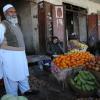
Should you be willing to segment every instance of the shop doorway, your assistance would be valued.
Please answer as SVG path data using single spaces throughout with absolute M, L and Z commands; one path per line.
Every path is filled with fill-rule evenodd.
M 70 39 L 74 37 L 72 36 L 78 36 L 79 34 L 79 29 L 78 18 L 78 14 L 76 13 L 71 12 L 67 11 L 66 14 L 66 23 L 65 21 L 66 25 L 66 29 L 68 32 L 68 39 Z M 77 38 L 78 38 L 79 37 L 77 37 Z
M 67 44 L 70 39 L 77 39 L 81 41 L 82 42 L 88 43 L 87 42 L 87 10 L 83 8 L 69 4 L 63 3 L 64 9 L 64 17 L 65 31 L 65 40 L 66 44 L 64 45 L 68 45 Z

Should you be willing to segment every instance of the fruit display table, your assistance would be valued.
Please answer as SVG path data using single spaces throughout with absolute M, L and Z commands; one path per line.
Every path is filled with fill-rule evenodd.
M 53 58 L 52 70 L 50 70 L 54 73 L 53 74 L 55 73 L 56 75 L 58 73 L 62 75 L 62 73 L 64 77 L 66 77 L 66 73 L 70 71 L 72 71 L 70 70 L 74 68 L 78 68 L 83 65 L 84 65 L 85 62 L 89 61 L 89 60 L 94 58 L 94 56 L 88 52 L 86 52 L 80 51 L 82 52 L 71 53 L 73 52 L 64 55 L 60 55 L 54 59 Z M 62 79 L 63 81 L 63 78 Z
M 38 62 L 44 60 L 51 60 L 51 58 L 45 55 L 29 55 L 31 56 L 27 56 L 28 63 L 33 63 Z
M 46 70 L 47 66 L 49 67 L 51 63 L 51 58 L 45 55 L 30 55 L 32 56 L 27 56 L 28 64 L 32 64 L 36 63 L 37 64 L 39 69 L 42 71 L 44 70 L 44 66 L 45 64 L 45 68 Z
M 72 88 L 73 92 L 78 93 L 75 95 L 80 95 L 84 97 L 85 95 L 86 97 L 89 96 L 96 95 L 98 90 L 100 90 L 100 56 L 95 56 L 89 52 L 85 51 L 75 50 L 75 49 L 70 51 L 66 54 L 57 56 L 57 57 L 53 59 L 51 69 L 51 71 L 55 78 L 60 82 L 62 82 L 63 89 L 65 89 L 65 86 L 70 86 L 68 87 Z
M 51 66 L 51 71 L 57 80 L 60 81 L 64 82 L 67 77 L 67 76 L 71 75 L 71 74 L 73 70 L 73 69 L 77 69 L 81 67 L 85 68 L 85 66 L 84 66 L 88 61 L 93 60 L 94 60 L 95 57 L 93 57 L 95 56 L 89 53 L 90 52 L 80 51 L 71 52 L 73 51 L 66 53 L 68 54 L 60 55 L 54 59 L 53 58 L 52 68 Z

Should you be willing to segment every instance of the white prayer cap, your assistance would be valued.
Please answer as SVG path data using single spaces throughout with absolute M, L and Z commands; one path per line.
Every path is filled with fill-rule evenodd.
M 8 9 L 13 7 L 13 5 L 9 4 L 5 5 L 3 8 L 3 12 L 6 12 Z

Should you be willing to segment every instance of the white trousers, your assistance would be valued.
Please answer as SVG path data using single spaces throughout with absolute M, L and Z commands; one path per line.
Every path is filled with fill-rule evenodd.
M 18 87 L 21 92 L 22 93 L 23 93 L 29 90 L 30 88 L 28 80 L 28 78 L 25 79 L 21 81 L 13 81 L 6 77 L 4 77 L 4 82 L 6 93 L 14 96 L 18 96 Z

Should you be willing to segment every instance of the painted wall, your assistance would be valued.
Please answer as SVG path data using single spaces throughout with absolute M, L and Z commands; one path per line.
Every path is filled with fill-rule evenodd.
M 95 13 L 97 13 L 97 11 L 100 11 L 100 4 L 98 3 L 93 2 L 89 0 L 44 0 L 45 1 L 50 2 L 56 5 L 62 5 L 62 2 L 71 4 L 85 8 L 88 10 L 88 14 Z M 41 1 L 43 0 L 39 0 L 38 1 L 38 2 Z
M 38 5 L 34 3 L 31 3 L 31 17 L 32 25 L 32 29 L 33 35 L 32 33 L 33 40 L 33 42 L 35 53 L 36 54 L 40 53 L 39 52 L 39 38 L 38 25 Z
M 31 4 L 30 3 L 25 1 L 26 0 L 21 0 L 17 2 L 17 4 L 16 8 L 21 20 L 21 27 L 23 34 L 25 42 L 26 49 L 27 53 L 33 54 L 34 53 L 35 53 L 36 44 L 35 46 L 36 42 L 35 44 L 36 38 L 34 35 L 35 32 L 32 30 L 34 29 L 33 26 L 33 20 L 32 22 L 33 15 L 32 17 L 33 13 L 31 12 L 34 12 L 34 9 L 31 9 Z M 35 41 L 34 39 L 35 37 Z

